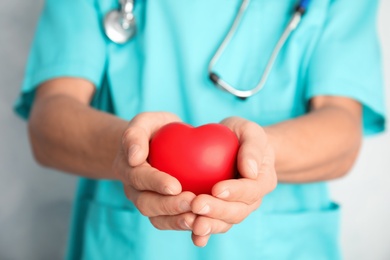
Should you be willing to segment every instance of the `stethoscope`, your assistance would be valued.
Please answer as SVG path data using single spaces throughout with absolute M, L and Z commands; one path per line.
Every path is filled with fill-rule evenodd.
M 106 14 L 104 21 L 104 25 L 105 33 L 110 40 L 115 43 L 119 44 L 123 44 L 129 41 L 136 33 L 136 24 L 135 17 L 133 12 L 134 6 L 134 0 L 119 0 L 120 8 L 111 11 Z
M 263 73 L 258 83 L 254 88 L 247 90 L 239 90 L 224 80 L 217 74 L 213 70 L 213 69 L 234 35 L 249 4 L 250 0 L 242 0 L 242 2 L 230 29 L 210 61 L 208 67 L 208 72 L 210 80 L 218 87 L 240 98 L 244 99 L 252 96 L 259 92 L 264 86 L 271 71 L 275 61 L 281 49 L 290 35 L 299 25 L 302 17 L 306 11 L 311 0 L 300 0 L 295 8 L 293 15 L 274 48 Z M 113 43 L 122 44 L 128 42 L 136 33 L 136 23 L 133 11 L 134 7 L 134 0 L 119 0 L 120 6 L 119 10 L 112 10 L 105 16 L 104 25 L 106 35 Z

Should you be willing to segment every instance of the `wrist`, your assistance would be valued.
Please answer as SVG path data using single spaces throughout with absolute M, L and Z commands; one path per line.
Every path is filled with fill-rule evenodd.
M 263 129 L 267 137 L 268 144 L 272 146 L 274 150 L 276 156 L 278 152 L 282 141 L 281 142 L 280 134 L 278 134 L 278 131 L 272 126 L 266 126 L 268 127 L 263 127 Z

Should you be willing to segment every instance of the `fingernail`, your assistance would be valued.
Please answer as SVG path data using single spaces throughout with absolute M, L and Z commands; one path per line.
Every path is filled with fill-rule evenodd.
M 198 214 L 203 215 L 209 213 L 210 209 L 209 205 L 206 204 L 198 213 Z
M 228 198 L 230 194 L 231 193 L 227 190 L 226 190 L 222 192 L 215 197 L 222 198 Z
M 192 210 L 191 209 L 190 204 L 186 201 L 181 201 L 179 207 L 180 205 L 180 209 L 184 212 L 188 212 Z
M 210 234 L 211 232 L 211 227 L 209 227 L 205 233 L 198 236 L 206 236 Z
M 136 154 L 140 147 L 140 146 L 136 144 L 132 144 L 134 145 L 131 145 L 128 151 L 128 158 L 130 159 Z
M 181 220 L 180 220 L 179 224 L 182 229 L 185 230 L 191 230 L 191 228 L 190 227 L 184 219 L 183 219 Z
M 248 161 L 248 165 L 252 173 L 252 175 L 255 179 L 257 177 L 258 173 L 258 166 L 255 160 L 251 159 L 249 160 Z
M 168 187 L 165 187 L 164 189 L 164 193 L 168 195 L 174 195 L 173 191 Z

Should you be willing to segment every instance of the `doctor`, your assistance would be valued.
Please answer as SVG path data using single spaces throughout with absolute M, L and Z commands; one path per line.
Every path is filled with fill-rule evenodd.
M 29 132 L 34 155 L 40 164 L 80 176 L 69 242 L 68 259 L 339 259 L 340 255 L 338 242 L 339 206 L 330 199 L 325 181 L 344 176 L 350 169 L 358 153 L 362 133 L 374 134 L 384 130 L 384 111 L 380 57 L 375 26 L 377 1 L 317 0 L 311 2 L 297 27 L 289 36 L 275 59 L 262 90 L 244 100 L 216 87 L 209 77 L 208 68 L 211 60 L 227 33 L 241 5 L 241 1 L 210 0 L 188 1 L 166 0 L 137 0 L 133 12 L 137 28 L 135 36 L 121 45 L 107 38 L 103 24 L 105 15 L 119 6 L 118 0 L 47 0 L 38 27 L 32 48 L 22 92 L 16 104 L 16 112 L 29 120 Z M 182 192 L 178 180 L 150 167 L 146 161 L 149 141 L 154 132 L 167 123 L 181 120 L 196 126 L 212 122 L 220 122 L 233 130 L 240 140 L 238 168 L 242 178 L 218 183 L 214 186 L 212 196 Z M 246 90 L 257 85 L 276 45 L 293 15 L 296 1 L 252 0 L 224 51 L 212 65 L 211 71 L 239 90 Z

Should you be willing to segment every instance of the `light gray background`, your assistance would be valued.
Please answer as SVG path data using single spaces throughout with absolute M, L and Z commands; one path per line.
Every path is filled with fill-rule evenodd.
M 25 123 L 14 115 L 11 109 L 14 100 L 17 96 L 23 75 L 24 67 L 35 26 L 43 1 L 4 0 L 0 2 L 0 151 L 0 260 L 15 259 L 60 259 L 63 254 L 65 245 L 75 182 L 74 177 L 41 168 L 34 163 L 28 143 Z M 390 170 L 390 133 L 366 139 L 359 159 L 353 171 L 344 179 L 332 182 L 331 187 L 334 199 L 343 205 L 342 226 L 342 242 L 345 259 L 365 259 L 386 260 L 390 259 Z M 390 81 L 390 1 L 382 0 L 379 21 L 379 29 L 382 41 L 387 85 L 387 99 L 390 103 L 390 93 L 388 89 Z

